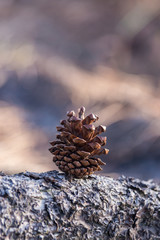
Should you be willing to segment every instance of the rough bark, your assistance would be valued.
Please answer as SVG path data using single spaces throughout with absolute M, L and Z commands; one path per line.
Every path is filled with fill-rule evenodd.
M 54 240 L 100 240 L 115 239 L 119 240 L 128 239 L 143 240 L 151 239 L 153 240 L 160 239 L 160 187 L 152 181 L 141 181 L 137 179 L 122 177 L 116 180 L 108 177 L 93 175 L 85 179 L 69 179 L 62 173 L 54 171 L 39 174 L 26 172 L 10 176 L 1 174 L 0 179 L 0 239 L 34 239 L 38 240 L 42 239 L 47 240 L 53 239 Z

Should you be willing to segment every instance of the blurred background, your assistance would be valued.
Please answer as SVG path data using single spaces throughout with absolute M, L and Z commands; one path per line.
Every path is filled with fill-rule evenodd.
M 65 118 L 66 111 L 75 110 L 81 106 L 85 106 L 88 113 L 96 113 L 100 118 L 99 123 L 107 126 L 106 134 L 108 138 L 107 146 L 110 150 L 109 155 L 102 159 L 107 162 L 104 170 L 99 174 L 117 176 L 122 174 L 147 179 L 151 178 L 160 179 L 160 0 L 154 0 L 110 0 L 106 1 L 102 0 L 56 0 L 52 1 L 48 0 L 0 0 L 0 170 L 9 173 L 15 173 L 26 170 L 38 172 L 56 169 L 52 161 L 52 156 L 48 150 L 50 141 L 54 139 L 56 134 L 56 125 L 59 125 L 59 120 Z

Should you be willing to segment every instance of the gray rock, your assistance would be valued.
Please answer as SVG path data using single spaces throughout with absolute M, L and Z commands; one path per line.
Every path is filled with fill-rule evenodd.
M 33 173 L 27 172 L 9 176 L 0 173 L 0 211 L 1 215 L 0 222 L 0 239 L 4 239 L 51 240 L 106 240 L 110 239 L 121 240 L 126 240 L 130 239 L 134 240 L 160 239 L 160 186 L 152 181 L 142 181 L 137 179 L 122 177 L 116 180 L 108 177 L 93 175 L 84 179 L 69 179 L 65 174 L 55 171 L 43 173 Z

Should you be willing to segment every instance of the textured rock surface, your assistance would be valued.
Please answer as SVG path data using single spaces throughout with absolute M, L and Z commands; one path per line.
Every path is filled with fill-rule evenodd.
M 153 240 L 160 239 L 160 187 L 152 181 L 142 181 L 135 179 L 122 177 L 117 180 L 108 177 L 92 175 L 87 179 L 76 179 L 68 180 L 65 174 L 54 171 L 39 174 L 26 172 L 15 175 L 9 176 L 1 174 L 0 179 L 0 239 L 41 239 L 48 240 L 52 239 L 69 240 L 103 240 L 112 239 L 121 240 L 126 239 Z

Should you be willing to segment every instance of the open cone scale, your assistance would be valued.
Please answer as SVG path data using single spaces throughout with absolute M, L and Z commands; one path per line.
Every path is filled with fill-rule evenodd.
M 101 148 L 106 144 L 107 137 L 97 136 L 106 131 L 106 127 L 101 125 L 96 128 L 92 123 L 96 122 L 99 119 L 97 115 L 91 114 L 86 117 L 84 116 L 85 108 L 81 107 L 78 111 L 78 115 L 73 111 L 67 112 L 68 119 L 60 121 L 61 125 L 57 127 L 57 131 L 60 133 L 56 136 L 57 140 L 49 143 L 53 146 L 48 150 L 54 155 L 53 160 L 60 170 L 74 176 L 74 177 L 81 178 L 87 175 L 89 175 L 96 171 L 102 170 L 101 166 L 106 164 L 99 158 L 95 157 L 95 155 L 108 154 L 109 150 L 105 148 Z

